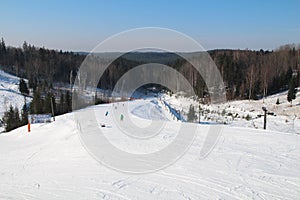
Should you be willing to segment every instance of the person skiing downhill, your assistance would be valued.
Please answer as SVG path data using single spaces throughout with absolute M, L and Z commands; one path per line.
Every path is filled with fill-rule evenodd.
M 124 119 L 124 115 L 122 113 L 120 116 L 120 120 L 123 121 Z

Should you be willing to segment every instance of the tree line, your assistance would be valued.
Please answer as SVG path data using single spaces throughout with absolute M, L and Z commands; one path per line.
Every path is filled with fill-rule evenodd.
M 291 45 L 286 45 L 272 51 L 266 50 L 236 50 L 224 49 L 207 51 L 217 66 L 223 78 L 225 84 L 228 99 L 258 99 L 271 94 L 288 89 L 290 81 L 294 72 L 298 72 L 296 78 L 296 86 L 299 86 L 300 64 L 300 51 L 299 46 Z M 0 44 L 0 65 L 3 70 L 29 80 L 29 87 L 35 90 L 38 84 L 39 87 L 51 88 L 54 83 L 73 83 L 77 74 L 77 72 L 86 55 L 72 52 L 65 52 L 36 47 L 25 42 L 21 47 L 7 47 L 2 37 Z M 194 88 L 197 95 L 204 96 L 207 94 L 207 88 L 202 78 L 188 62 L 175 54 L 169 53 L 150 53 L 130 53 L 118 58 L 107 68 L 99 82 L 98 86 L 104 89 L 112 89 L 121 76 L 129 70 L 138 65 L 152 62 L 166 64 L 174 68 L 184 75 Z M 90 80 L 89 74 L 81 74 L 82 78 L 85 82 L 88 86 Z
M 9 110 L 5 112 L 3 117 L 2 119 L 3 125 L 4 123 L 5 131 L 7 132 L 19 127 L 27 124 L 28 122 L 28 110 L 25 104 L 23 107 L 21 112 L 21 116 L 17 107 L 14 108 L 12 105 L 9 108 Z
M 209 53 L 219 68 L 227 88 L 227 95 L 228 99 L 256 99 L 285 90 L 289 89 L 290 80 L 294 77 L 296 86 L 298 86 L 300 82 L 300 51 L 299 46 L 291 45 L 285 45 L 273 51 L 266 51 L 262 50 L 258 51 L 244 50 L 214 50 Z
M 0 40 L 0 68 L 5 71 L 20 77 L 28 79 L 28 83 L 20 82 L 20 90 L 22 94 L 29 95 L 29 89 L 33 98 L 32 102 L 28 109 L 29 113 L 47 113 L 51 112 L 51 101 L 53 104 L 55 114 L 62 114 L 71 110 L 72 100 L 72 92 L 63 88 L 53 86 L 58 83 L 73 85 L 76 76 L 81 77 L 82 84 L 88 87 L 92 80 L 93 74 L 78 74 L 79 67 L 86 57 L 86 54 L 54 50 L 50 50 L 43 47 L 36 47 L 26 42 L 20 47 L 15 47 L 7 46 L 3 38 Z M 227 99 L 256 99 L 291 88 L 297 88 L 300 84 L 300 48 L 294 45 L 286 45 L 274 50 L 242 50 L 220 49 L 208 51 L 208 53 L 216 64 L 220 72 L 226 87 L 226 91 Z M 163 53 L 146 52 L 142 53 L 129 53 L 122 56 L 115 60 L 104 72 L 97 84 L 99 88 L 111 90 L 120 78 L 125 73 L 136 66 L 152 62 L 168 65 L 181 73 L 190 83 L 193 87 L 196 94 L 201 98 L 209 98 L 208 88 L 200 74 L 184 58 L 172 53 Z M 292 89 L 289 95 L 289 99 L 294 99 L 295 89 Z M 94 98 L 98 103 L 103 101 Z

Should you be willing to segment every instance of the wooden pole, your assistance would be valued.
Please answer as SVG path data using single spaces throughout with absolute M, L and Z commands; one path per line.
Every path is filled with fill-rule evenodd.
M 267 114 L 267 110 L 265 110 L 264 115 L 264 129 L 266 129 L 266 125 L 267 121 L 266 118 Z
M 262 107 L 262 109 L 264 112 L 264 127 L 262 128 L 266 129 L 267 117 L 267 108 L 266 107 Z
M 53 120 L 55 121 L 54 109 L 52 97 L 51 98 L 51 107 Z

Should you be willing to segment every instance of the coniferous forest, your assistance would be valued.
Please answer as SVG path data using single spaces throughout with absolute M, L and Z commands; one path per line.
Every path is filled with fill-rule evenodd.
M 299 46 L 291 45 L 284 45 L 275 50 L 242 50 L 220 49 L 207 51 L 217 66 L 223 78 L 226 88 L 227 99 L 231 100 L 236 99 L 256 99 L 288 89 L 291 84 L 295 88 L 300 85 L 300 50 Z M 54 110 L 55 114 L 61 114 L 71 111 L 71 95 L 70 91 L 63 88 L 59 88 L 59 85 L 73 84 L 78 70 L 87 53 L 79 53 L 54 50 L 50 50 L 43 47 L 38 47 L 24 42 L 21 47 L 12 47 L 6 44 L 3 37 L 0 42 L 0 69 L 20 77 L 28 79 L 28 88 L 31 89 L 33 99 L 29 109 L 30 113 L 51 113 L 51 101 L 54 102 Z M 194 88 L 196 94 L 202 97 L 207 96 L 207 89 L 201 77 L 190 64 L 180 57 L 175 56 L 171 53 L 130 53 L 121 57 L 116 60 L 108 67 L 99 81 L 98 86 L 103 89 L 112 89 L 114 85 L 123 74 L 130 69 L 141 64 L 152 62 L 165 64 L 174 68 L 184 75 Z M 20 86 L 22 94 L 28 94 L 28 90 L 22 81 Z M 13 108 L 10 108 L 11 116 L 16 116 Z M 20 119 L 16 121 L 24 121 L 24 119 Z M 87 76 L 85 81 L 90 80 Z M 294 97 L 291 93 L 290 98 Z

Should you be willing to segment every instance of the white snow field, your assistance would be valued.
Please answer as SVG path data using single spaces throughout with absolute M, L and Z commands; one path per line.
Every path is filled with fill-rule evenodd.
M 81 141 L 74 118 L 74 112 L 57 117 L 55 122 L 44 124 L 33 124 L 31 133 L 27 133 L 27 126 L 21 127 L 8 133 L 1 133 L 0 138 L 0 199 L 26 200 L 45 199 L 150 199 L 242 199 L 300 199 L 300 136 L 296 134 L 224 126 L 220 137 L 215 147 L 207 157 L 203 159 L 198 158 L 202 144 L 210 127 L 219 125 L 212 125 L 190 124 L 190 126 L 197 126 L 197 136 L 189 150 L 173 165 L 153 173 L 136 175 L 119 172 L 104 166 L 94 160 L 84 147 Z M 114 145 L 125 151 L 137 153 L 155 151 L 159 148 L 162 148 L 174 139 L 180 122 L 173 121 L 154 99 L 140 100 L 128 102 L 130 115 L 125 115 L 124 123 L 129 117 L 145 128 L 151 119 L 166 121 L 166 131 L 156 136 L 153 143 L 131 141 L 120 131 L 110 115 L 115 106 L 121 107 L 123 103 L 108 104 L 90 107 L 75 112 L 84 112 L 88 109 L 94 109 L 99 123 L 99 127 Z M 106 127 L 100 127 L 100 123 L 104 123 Z M 109 115 L 105 116 L 106 111 L 109 111 Z
M 201 104 L 201 111 L 200 118 L 202 123 L 208 122 L 208 123 L 212 122 L 225 123 L 234 127 L 246 127 L 258 129 L 263 129 L 263 113 L 262 107 L 266 107 L 268 111 L 267 120 L 267 130 L 300 134 L 300 92 L 297 93 L 295 100 L 291 103 L 287 101 L 287 91 L 269 96 L 264 99 L 256 100 L 241 100 L 229 101 L 225 103 L 212 105 L 206 104 Z M 175 110 L 180 110 L 182 115 L 186 118 L 190 104 L 194 105 L 197 116 L 199 111 L 198 102 L 190 98 L 184 97 L 183 95 L 177 94 L 171 96 L 164 94 L 160 97 L 172 106 Z M 279 100 L 280 104 L 276 104 L 277 99 Z M 297 91 L 300 91 L 299 87 Z

